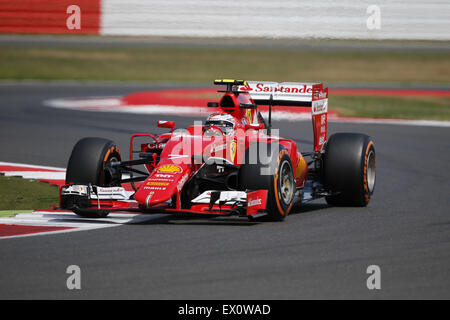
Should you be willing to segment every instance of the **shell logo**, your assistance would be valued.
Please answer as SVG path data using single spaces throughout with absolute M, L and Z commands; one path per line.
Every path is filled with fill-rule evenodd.
M 175 165 L 164 165 L 158 168 L 157 169 L 158 172 L 169 173 L 181 172 L 182 170 L 179 166 Z

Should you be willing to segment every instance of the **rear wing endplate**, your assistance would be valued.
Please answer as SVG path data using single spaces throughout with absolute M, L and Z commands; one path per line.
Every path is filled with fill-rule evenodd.
M 322 83 L 308 83 L 286 82 L 281 83 L 261 81 L 246 81 L 238 87 L 239 92 L 248 92 L 255 104 L 260 105 L 280 106 L 303 107 L 311 107 L 312 119 L 314 135 L 314 151 L 321 151 L 327 138 L 327 123 L 328 101 L 328 88 L 324 88 Z

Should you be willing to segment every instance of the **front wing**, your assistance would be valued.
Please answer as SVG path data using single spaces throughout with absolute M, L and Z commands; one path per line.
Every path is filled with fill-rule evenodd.
M 184 208 L 180 206 L 180 202 L 175 197 L 168 201 L 149 207 L 139 203 L 134 198 L 134 192 L 130 191 L 126 191 L 123 187 L 99 187 L 91 185 L 66 185 L 61 187 L 60 192 L 60 208 L 68 210 L 88 212 L 105 211 L 128 211 L 144 213 L 174 213 L 217 216 L 227 216 L 232 215 L 245 216 L 249 218 L 257 218 L 267 215 L 267 190 L 243 191 L 226 191 L 212 190 L 204 192 L 194 199 L 192 199 L 189 208 Z

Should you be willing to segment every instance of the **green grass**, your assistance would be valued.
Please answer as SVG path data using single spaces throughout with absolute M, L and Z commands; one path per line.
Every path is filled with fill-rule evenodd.
M 425 120 L 445 120 L 450 121 L 450 98 L 446 97 L 389 97 L 367 96 L 335 96 L 331 95 L 329 99 L 329 107 L 331 110 L 338 111 L 339 115 L 344 116 L 384 118 L 420 119 Z
M 337 51 L 319 51 L 227 48 L 223 49 L 176 48 L 25 48 L 3 47 L 0 51 L 0 79 L 29 79 L 52 80 L 59 79 L 82 80 L 131 81 L 164 81 L 205 83 L 220 77 L 282 81 L 361 82 L 419 83 L 450 83 L 450 55 L 445 52 L 411 52 Z
M 233 48 L 219 49 L 180 48 L 22 48 L 5 47 L 0 50 L 0 79 L 78 80 L 111 81 L 138 81 L 198 83 L 208 83 L 217 78 L 236 78 L 279 81 L 369 83 L 428 84 L 433 83 L 450 84 L 450 55 L 446 52 L 408 51 L 323 51 Z M 450 98 L 415 97 L 411 98 L 387 97 L 339 96 L 330 96 L 330 108 L 345 116 L 445 120 L 450 120 Z
M 43 182 L 26 180 L 19 177 L 7 177 L 0 174 L 0 210 L 5 211 L 4 214 L 9 215 L 18 210 L 23 211 L 21 210 L 47 209 L 54 205 L 58 204 L 58 187 Z
M 1 210 L 0 213 L 0 218 L 10 217 L 14 217 L 16 214 L 21 213 L 30 213 L 34 211 L 32 210 Z

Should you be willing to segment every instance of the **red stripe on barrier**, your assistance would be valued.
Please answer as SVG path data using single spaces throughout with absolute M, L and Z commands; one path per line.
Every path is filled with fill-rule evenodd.
M 78 0 L 74 2 L 73 0 L 22 0 L 18 1 L 4 0 L 0 0 L 0 32 L 9 33 L 37 33 L 66 34 L 99 34 L 100 24 L 100 0 Z M 77 5 L 80 9 L 80 29 L 73 29 L 71 30 L 67 28 L 67 21 L 72 13 L 67 13 L 67 8 L 72 5 Z
M 61 231 L 64 230 L 75 229 L 75 227 L 65 227 L 43 226 L 22 225 L 8 224 L 0 224 L 0 237 L 16 236 L 23 235 L 33 234 L 47 232 Z

